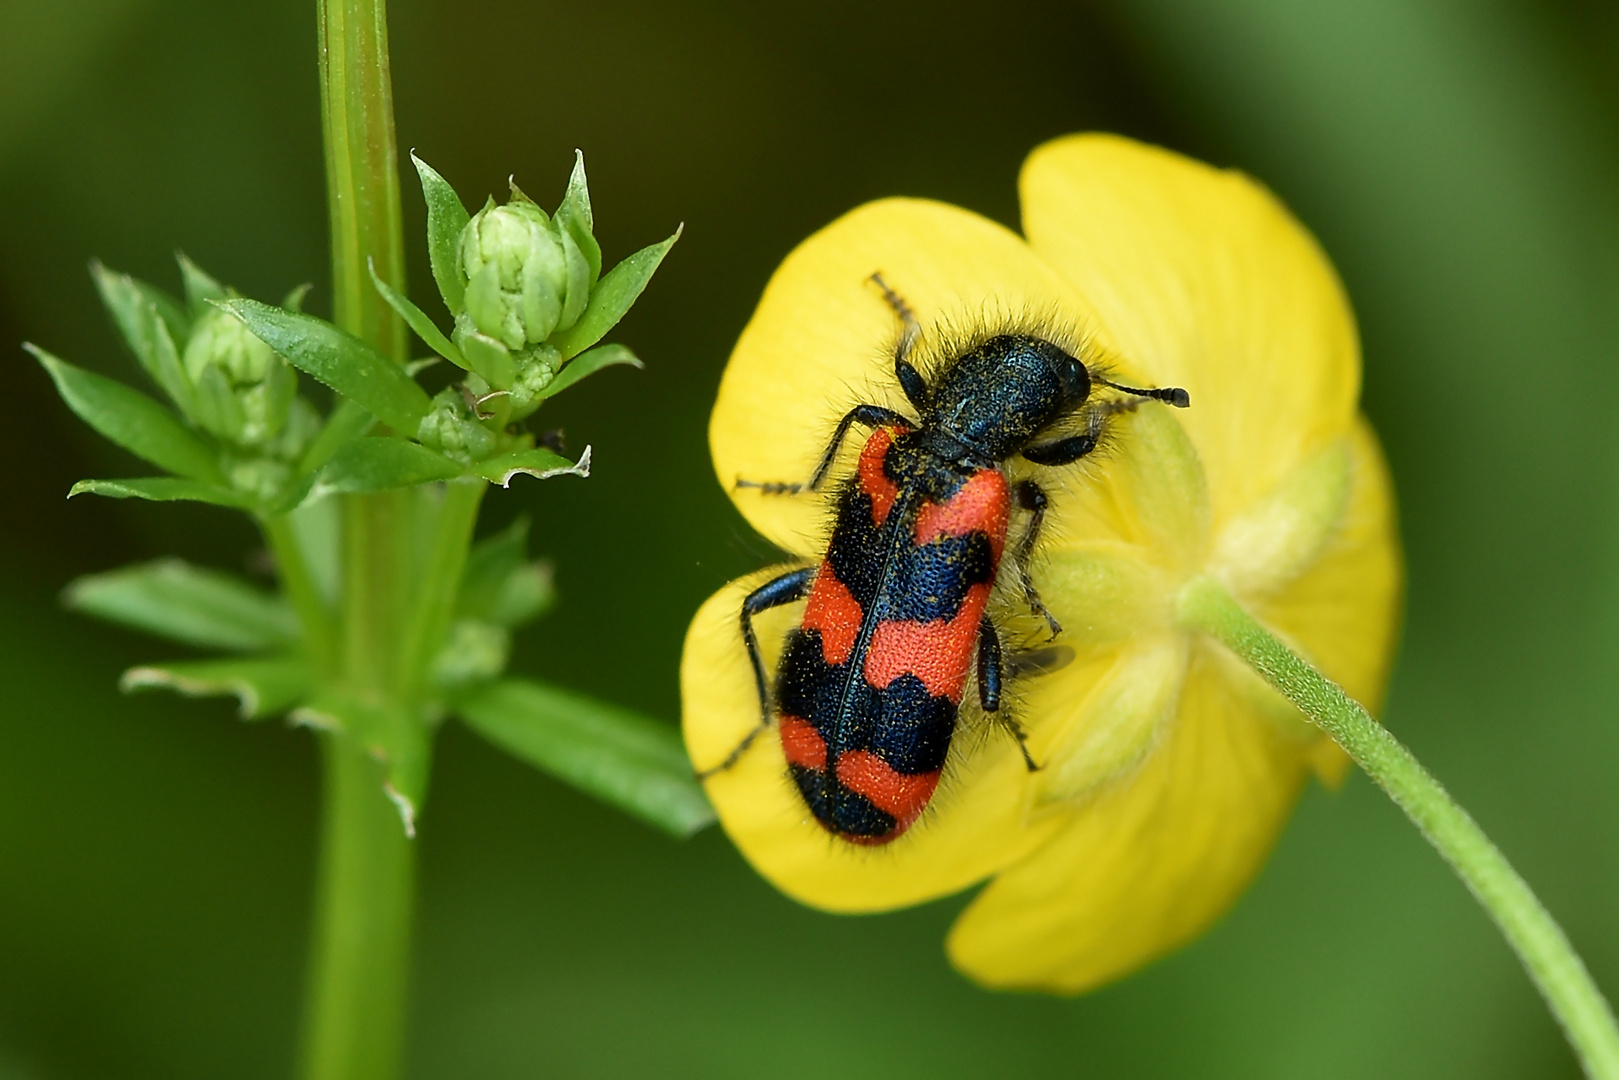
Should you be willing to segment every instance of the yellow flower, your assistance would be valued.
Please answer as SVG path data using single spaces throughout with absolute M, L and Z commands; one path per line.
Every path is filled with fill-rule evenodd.
M 822 557 L 832 511 L 829 494 L 785 496 L 734 487 L 735 480 L 804 480 L 843 411 L 862 401 L 910 412 L 891 371 L 896 318 L 868 278 L 876 271 L 913 306 L 924 330 L 918 354 L 937 364 L 943 329 L 1028 322 L 1031 317 L 1082 336 L 1117 380 L 1189 390 L 1190 410 L 1148 404 L 1115 418 L 1106 451 L 1057 470 L 1009 461 L 1010 476 L 1039 476 L 1053 504 L 1032 571 L 1077 658 L 1058 672 L 1020 679 L 1013 696 L 1038 771 L 1028 772 L 1014 738 L 964 708 L 936 797 L 914 828 L 882 848 L 856 846 L 825 833 L 801 802 L 773 733 L 705 782 L 725 830 L 762 875 L 800 901 L 835 912 L 879 911 L 925 901 L 991 878 L 950 931 L 947 950 L 958 968 L 987 985 L 1079 992 L 1126 973 L 1199 934 L 1232 903 L 1262 863 L 1311 771 L 1334 784 L 1348 765 L 1340 751 L 1230 654 L 1179 624 L 1176 599 L 1188 582 L 1209 576 L 1357 699 L 1376 709 L 1385 684 L 1398 615 L 1401 575 L 1389 479 L 1374 436 L 1357 411 L 1360 354 L 1343 288 L 1313 238 L 1253 180 L 1117 137 L 1083 134 L 1038 147 L 1021 171 L 1024 237 L 955 206 L 895 198 L 859 207 L 803 242 L 776 271 L 724 374 L 709 433 L 717 474 L 750 524 L 805 565 Z M 742 597 L 780 567 L 730 583 L 701 607 L 688 632 L 682 670 L 685 742 L 700 770 L 719 764 L 757 723 L 758 703 L 737 620 Z M 1003 576 L 992 608 L 1014 637 L 1036 644 L 1040 626 Z M 803 607 L 793 604 L 755 620 L 770 664 Z M 860 438 L 840 456 L 837 477 L 850 471 Z

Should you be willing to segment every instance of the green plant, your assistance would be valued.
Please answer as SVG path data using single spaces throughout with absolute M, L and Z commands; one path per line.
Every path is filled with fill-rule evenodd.
M 262 530 L 282 587 L 275 595 L 229 575 L 169 559 L 78 579 L 66 593 L 74 608 L 223 656 L 141 666 L 125 673 L 124 688 L 166 687 L 190 695 L 235 694 L 247 719 L 285 714 L 319 732 L 326 779 L 321 865 L 302 1057 L 306 1077 L 389 1077 L 398 1070 L 413 890 L 413 836 L 427 792 L 435 729 L 453 714 L 506 750 L 679 837 L 713 820 L 672 727 L 551 684 L 503 676 L 512 632 L 546 613 L 554 598 L 550 567 L 528 558 L 526 521 L 473 544 L 476 515 L 489 485 L 589 474 L 590 448 L 574 461 L 524 425 L 549 399 L 609 366 L 641 364 L 625 346 L 599 343 L 635 301 L 679 234 L 639 251 L 604 273 L 581 154 L 556 212 L 549 215 L 513 185 L 511 201 L 468 214 L 450 184 L 418 158 L 433 278 L 456 324 L 447 336 L 407 297 L 383 0 L 339 0 L 319 4 L 321 82 L 331 220 L 334 320 L 303 313 L 304 287 L 274 305 L 242 297 L 181 255 L 184 300 L 95 264 L 91 270 L 114 322 L 144 371 L 173 406 L 28 345 L 78 417 L 164 475 L 76 483 L 71 494 L 205 502 L 248 514 Z M 460 369 L 434 394 L 416 380 L 441 357 Z M 406 324 L 439 355 L 411 361 Z M 332 389 L 332 406 L 322 414 L 303 375 Z

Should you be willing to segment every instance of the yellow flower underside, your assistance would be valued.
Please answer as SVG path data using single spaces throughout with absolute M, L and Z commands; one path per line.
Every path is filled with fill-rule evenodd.
M 913 306 L 923 327 L 922 370 L 941 361 L 955 330 L 1030 324 L 1077 342 L 1116 379 L 1187 388 L 1190 410 L 1148 405 L 1117 418 L 1109 448 L 1071 469 L 1008 465 L 1013 476 L 1038 475 L 1053 501 L 1034 575 L 1077 658 L 1063 670 L 1017 684 L 1015 707 L 1041 771 L 1029 773 L 1012 738 L 966 707 L 938 793 L 921 822 L 882 848 L 853 847 L 816 825 L 789 778 L 773 732 L 706 784 L 724 827 L 754 866 L 786 893 L 830 911 L 876 911 L 927 900 L 993 877 L 950 933 L 949 952 L 960 968 L 987 984 L 1080 991 L 1123 973 L 1195 935 L 1226 909 L 1262 863 L 1311 769 L 1333 782 L 1346 759 L 1250 671 L 1176 625 L 1175 594 L 1191 578 L 1209 574 L 1363 703 L 1376 707 L 1386 678 L 1401 583 L 1390 486 L 1375 438 L 1356 414 L 1359 362 L 1354 326 L 1337 279 L 1312 239 L 1268 193 L 1248 179 L 1116 137 L 1077 135 L 1037 149 L 1021 178 L 1026 240 L 981 217 L 943 204 L 897 198 L 860 207 L 803 242 L 774 275 L 725 372 L 709 433 L 717 473 L 751 525 L 802 562 L 821 557 L 832 513 L 828 495 L 767 496 L 734 481 L 806 479 L 839 416 L 862 401 L 910 412 L 891 374 L 898 323 L 868 278 L 876 270 Z M 701 608 L 689 630 L 682 670 L 687 747 L 699 769 L 720 762 L 758 722 L 758 701 L 737 624 L 741 598 L 781 567 L 727 585 Z M 1038 641 L 1038 623 L 1004 587 L 991 608 L 1014 640 Z M 802 609 L 792 605 L 756 620 L 771 665 Z M 853 438 L 833 477 L 846 475 L 862 439 Z

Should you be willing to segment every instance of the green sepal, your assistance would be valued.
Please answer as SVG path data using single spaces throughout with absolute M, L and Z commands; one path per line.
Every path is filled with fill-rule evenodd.
M 430 408 L 429 396 L 405 373 L 401 366 L 368 344 L 325 321 L 248 299 L 234 298 L 216 303 L 243 321 L 252 332 L 293 365 L 357 403 L 382 422 L 398 430 L 413 433 Z
M 415 837 L 415 823 L 425 799 L 430 761 L 430 730 L 425 718 L 411 709 L 396 704 L 367 702 L 331 691 L 325 691 L 291 713 L 290 718 L 296 723 L 334 732 L 357 743 L 382 764 L 384 773 L 384 792 L 397 808 L 406 834 Z
M 298 472 L 307 474 L 319 469 L 329 461 L 338 449 L 353 439 L 363 436 L 376 423 L 375 418 L 357 403 L 351 400 L 344 400 L 333 411 L 304 453 L 298 464 Z
M 554 396 L 585 378 L 607 367 L 618 365 L 628 365 L 639 369 L 645 366 L 625 345 L 609 344 L 591 349 L 571 360 L 536 397 L 541 400 Z
M 180 349 L 189 336 L 189 322 L 177 304 L 165 294 L 126 275 L 110 271 L 98 262 L 91 262 L 91 272 L 104 304 L 129 348 L 148 375 L 188 416 L 192 407 L 192 386 L 181 364 Z
M 284 713 L 312 692 L 316 684 L 312 670 L 307 661 L 297 657 L 257 657 L 149 664 L 130 668 L 121 677 L 119 687 L 126 693 L 149 689 L 168 689 L 189 697 L 234 695 L 238 699 L 241 719 L 254 720 Z
M 285 310 L 295 313 L 302 313 L 302 304 L 313 287 L 312 283 L 306 282 L 293 287 L 284 297 L 280 305 Z
M 564 197 L 552 219 L 572 238 L 586 261 L 589 269 L 588 284 L 593 288 L 599 280 L 602 262 L 600 247 L 593 234 L 593 215 L 585 172 L 584 156 L 581 150 L 576 150 L 576 161 Z
M 559 349 L 564 359 L 578 355 L 599 341 L 629 310 L 639 296 L 665 256 L 683 233 L 682 225 L 673 235 L 661 243 L 649 246 L 626 258 L 605 275 L 591 292 L 588 304 L 576 323 L 569 330 L 552 336 L 550 343 Z
M 68 493 L 69 498 L 83 494 L 91 494 L 118 499 L 135 498 L 150 501 L 194 501 L 238 509 L 251 509 L 257 505 L 253 499 L 235 490 L 200 481 L 177 477 L 148 477 L 144 478 L 95 479 L 82 480 L 74 484 Z
M 220 282 L 204 271 L 185 255 L 177 251 L 176 256 L 182 275 L 188 313 L 192 321 L 206 313 L 208 303 L 213 300 L 225 299 L 230 293 Z
M 578 462 L 571 462 L 566 458 L 547 449 L 536 447 L 511 451 L 479 462 L 473 467 L 476 473 L 492 483 L 507 487 L 517 475 L 529 475 L 541 480 L 563 475 L 589 476 L 592 450 L 587 446 Z
M 106 286 L 112 285 L 116 292 L 125 294 L 117 303 L 124 305 L 136 304 L 153 308 L 167 328 L 176 345 L 182 349 L 189 335 L 190 321 L 183 306 L 167 292 L 129 275 L 107 269 L 99 260 L 91 260 L 90 269 L 104 300 L 116 319 L 120 315 L 106 291 Z
M 420 444 L 396 437 L 377 436 L 355 439 L 340 448 L 321 471 L 309 496 L 311 500 L 335 493 L 362 493 L 388 490 L 455 478 L 465 473 L 466 466 Z
M 479 332 L 473 332 L 463 336 L 461 340 L 461 350 L 468 368 L 483 378 L 493 389 L 509 391 L 516 378 L 515 362 L 506 346 L 494 338 Z
M 470 370 L 469 365 L 455 346 L 439 329 L 427 315 L 407 298 L 392 288 L 376 273 L 373 261 L 368 257 L 367 263 L 373 283 L 380 295 L 426 344 L 441 356 L 464 369 Z
M 52 377 L 63 400 L 73 412 L 103 436 L 141 458 L 168 471 L 196 479 L 220 481 L 215 450 L 157 401 L 119 382 L 77 367 L 27 342 L 23 346 L 35 357 Z
M 78 578 L 64 590 L 63 599 L 68 607 L 106 620 L 199 647 L 239 651 L 284 650 L 298 643 L 300 623 L 286 601 L 223 572 L 197 567 L 177 559 L 165 559 Z
M 512 629 L 538 618 L 554 605 L 556 596 L 552 571 L 549 563 L 528 561 L 527 554 L 529 524 L 526 518 L 520 518 L 507 528 L 477 543 L 469 553 L 458 596 L 457 611 L 461 616 Z
M 591 294 L 590 270 L 588 262 L 571 233 L 564 229 L 559 231 L 559 239 L 567 275 L 567 282 L 561 312 L 556 325 L 564 332 L 576 324 L 584 312 Z
M 441 175 L 413 153 L 411 157 L 421 180 L 428 218 L 427 239 L 432 275 L 451 315 L 459 315 L 464 308 L 464 288 L 458 263 L 457 251 L 461 234 L 471 218 L 454 190 Z
M 695 778 L 675 728 L 593 698 L 530 680 L 506 679 L 475 689 L 456 702 L 456 712 L 470 727 L 506 751 L 556 777 L 675 836 L 685 838 L 713 822 L 715 814 Z

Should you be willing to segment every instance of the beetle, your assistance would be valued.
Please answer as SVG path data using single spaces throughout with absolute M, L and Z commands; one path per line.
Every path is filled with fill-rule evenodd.
M 954 732 L 969 670 L 976 663 L 978 701 L 986 714 L 999 717 L 1023 746 L 1023 729 L 1001 713 L 1003 688 L 1010 675 L 1051 666 L 1060 648 L 1003 657 L 1002 637 L 986 609 L 1001 570 L 1013 507 L 1030 515 L 1009 559 L 1025 604 L 1048 623 L 1054 641 L 1062 628 L 1040 599 L 1027 569 L 1048 507 L 1046 492 L 1034 480 L 1009 481 L 1003 464 L 1016 454 L 1039 466 L 1058 467 L 1081 460 L 1102 442 L 1108 417 L 1152 399 L 1184 409 L 1190 396 L 1181 388 L 1141 389 L 1110 382 L 1069 351 L 1038 333 L 1011 330 L 982 337 L 946 360 L 929 380 L 909 360 L 921 329 L 910 307 L 878 274 L 870 277 L 904 327 L 893 355 L 893 372 L 917 419 L 876 404 L 859 404 L 841 418 L 807 483 L 736 481 L 781 496 L 820 489 L 853 425 L 871 428 L 853 476 L 840 489 L 830 543 L 820 564 L 786 572 L 749 593 L 740 607 L 740 626 L 760 699 L 761 721 L 706 777 L 731 767 L 775 718 L 789 771 L 813 817 L 832 834 L 854 844 L 877 845 L 897 839 L 919 818 L 935 791 Z M 802 622 L 787 638 L 771 693 L 753 619 L 766 610 L 807 599 Z M 1125 399 L 1096 400 L 1097 386 L 1121 392 Z M 1072 418 L 1081 421 L 1077 434 L 1052 433 Z

